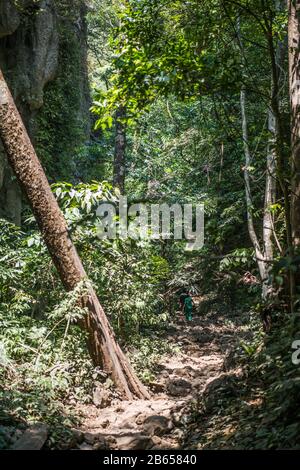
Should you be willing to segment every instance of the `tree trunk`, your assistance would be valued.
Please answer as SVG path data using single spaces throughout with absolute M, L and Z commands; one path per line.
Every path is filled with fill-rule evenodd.
M 0 141 L 0 217 L 5 219 L 11 222 L 17 226 L 21 226 L 21 211 L 22 209 L 21 192 L 18 184 L 14 177 L 12 170 L 8 164 L 6 156 L 3 147 Z
M 270 105 L 268 111 L 268 127 L 269 135 L 267 151 L 265 191 L 264 204 L 262 248 L 261 249 L 255 230 L 251 213 L 249 218 L 249 214 L 252 210 L 252 206 L 249 174 L 247 167 L 251 160 L 251 155 L 248 142 L 247 119 L 245 105 L 245 88 L 243 87 L 241 93 L 241 105 L 243 134 L 245 157 L 246 162 L 244 174 L 246 190 L 246 199 L 248 218 L 248 225 L 250 237 L 256 252 L 261 258 L 259 269 L 263 284 L 262 291 L 262 298 L 267 299 L 272 291 L 272 286 L 269 286 L 267 280 L 273 262 L 274 252 L 274 239 L 281 254 L 282 251 L 275 232 L 273 218 L 269 207 L 276 202 L 276 180 L 278 179 L 284 198 L 285 210 L 287 245 L 290 253 L 292 254 L 292 242 L 290 225 L 290 208 L 287 182 L 284 176 L 284 170 L 285 164 L 283 150 L 283 145 L 284 139 L 280 109 L 280 93 L 281 71 L 284 66 L 284 41 L 280 42 L 275 48 L 272 27 L 266 20 L 267 38 L 271 62 L 271 94 Z M 293 304 L 293 276 L 290 275 L 289 283 L 291 302 Z M 239 18 L 237 28 L 238 32 L 239 46 L 244 56 L 244 50 L 240 35 Z M 277 11 L 284 11 L 284 6 L 281 0 L 277 0 L 275 5 Z
M 115 129 L 115 148 L 113 170 L 113 185 L 120 189 L 121 194 L 124 194 L 125 186 L 125 162 L 126 140 L 126 124 L 123 122 L 126 116 L 126 112 L 123 107 L 119 107 L 116 113 L 115 122 L 116 120 Z
M 270 206 L 276 202 L 276 132 L 277 134 L 276 125 L 276 120 L 270 108 L 268 111 L 268 130 L 270 135 L 269 138 L 267 152 L 266 178 L 265 189 L 264 205 L 263 228 L 263 241 L 265 258 L 272 263 L 273 259 L 273 240 L 274 226 Z
M 299 21 L 300 9 L 298 2 L 289 0 L 288 4 L 289 10 L 288 36 L 289 54 L 289 78 L 290 92 L 291 114 L 291 156 L 292 168 L 291 191 L 291 219 L 293 243 L 296 248 L 300 246 L 300 114 L 299 116 L 300 105 L 300 25 Z
M 73 290 L 79 282 L 87 277 L 77 252 L 69 236 L 66 223 L 48 183 L 46 176 L 35 152 L 0 69 L 0 135 L 10 164 L 32 208 L 43 238 L 64 285 L 67 290 Z M 115 384 L 125 398 L 132 399 L 134 395 L 140 398 L 150 397 L 148 392 L 135 375 L 115 339 L 114 334 L 94 290 L 90 287 L 87 295 L 80 301 L 88 310 L 88 314 L 83 323 L 84 328 L 88 331 L 88 344 L 91 357 L 96 365 L 101 365 L 106 371 L 110 373 Z
M 249 170 L 248 169 L 251 163 L 251 153 L 249 149 L 246 109 L 246 93 L 243 86 L 240 97 L 242 120 L 242 128 L 245 158 L 244 175 L 245 185 L 248 228 L 249 235 L 254 248 L 262 284 L 262 297 L 265 301 L 269 297 L 272 291 L 272 287 L 268 283 L 269 272 L 273 261 L 273 242 L 274 228 L 272 216 L 270 209 L 270 205 L 274 204 L 276 197 L 276 155 L 275 150 L 276 128 L 276 120 L 270 108 L 268 111 L 268 128 L 270 135 L 268 145 L 266 167 L 266 173 L 263 220 L 263 226 L 262 249 L 258 239 L 254 225 L 252 213 L 253 212 L 251 191 Z
M 240 95 L 241 120 L 242 122 L 242 132 L 244 151 L 245 158 L 244 173 L 246 203 L 247 217 L 248 231 L 250 239 L 254 248 L 258 269 L 262 284 L 262 297 L 265 301 L 267 297 L 268 287 L 268 266 L 255 229 L 253 217 L 253 207 L 251 191 L 249 168 L 251 164 L 251 154 L 248 135 L 248 124 L 246 110 L 246 89 L 244 85 L 242 85 Z M 243 60 L 244 62 L 244 48 L 241 36 L 241 31 L 240 18 L 238 15 L 237 22 L 237 33 L 238 45 L 242 53 Z
M 220 152 L 220 165 L 219 170 L 218 181 L 219 185 L 221 185 L 222 179 L 222 172 L 224 164 L 224 142 L 221 143 Z
M 290 196 L 290 168 L 285 152 L 285 144 L 289 144 L 286 140 L 284 129 L 284 123 L 280 105 L 281 91 L 285 86 L 285 62 L 287 51 L 287 36 L 281 40 L 277 39 L 278 42 L 276 46 L 274 40 L 273 22 L 265 16 L 265 32 L 268 45 L 271 66 L 272 82 L 270 109 L 271 120 L 273 120 L 274 136 L 274 153 L 276 161 L 276 178 L 284 200 L 284 211 L 286 235 L 286 245 L 289 256 L 293 256 L 294 250 L 291 218 L 292 214 Z M 290 305 L 290 310 L 293 311 L 295 296 L 295 276 L 294 271 L 290 270 L 287 277 Z M 286 12 L 286 0 L 275 0 L 275 6 L 276 12 L 283 14 Z M 275 231 L 274 233 L 275 238 L 278 246 Z M 279 250 L 282 255 L 282 251 L 279 246 Z M 269 124 L 270 122 L 270 114 L 269 116 Z
M 276 202 L 276 140 L 277 132 L 276 119 L 271 108 L 268 111 L 268 125 L 269 137 L 267 151 L 266 171 L 265 190 L 264 202 L 263 225 L 263 252 L 266 266 L 265 266 L 267 277 L 272 267 L 274 256 L 274 244 L 273 242 L 276 236 L 274 228 L 273 217 L 271 211 L 270 206 Z M 265 282 L 263 285 L 263 298 L 266 299 L 272 294 L 272 286 Z
M 261 249 L 259 241 L 255 230 L 252 212 L 253 211 L 252 202 L 250 182 L 249 169 L 251 162 L 251 154 L 249 146 L 248 133 L 247 119 L 246 112 L 246 93 L 244 85 L 241 90 L 240 97 L 241 110 L 242 122 L 242 129 L 244 149 L 245 158 L 244 173 L 245 189 L 246 199 L 247 219 L 249 236 L 253 245 L 261 279 L 263 286 L 263 298 L 265 292 L 264 285 L 267 280 L 267 266 L 264 255 Z

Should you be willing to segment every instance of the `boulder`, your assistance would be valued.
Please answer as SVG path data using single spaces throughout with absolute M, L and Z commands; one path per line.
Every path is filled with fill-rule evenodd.
M 41 423 L 37 423 L 30 426 L 21 436 L 14 444 L 12 447 L 13 450 L 40 450 L 46 442 L 48 435 L 48 425 Z
M 218 401 L 226 397 L 233 396 L 237 396 L 239 393 L 238 376 L 226 374 L 222 374 L 208 383 L 205 387 L 203 394 L 203 400 L 207 411 L 212 410 L 217 404 L 218 406 Z
M 73 448 L 80 444 L 84 441 L 84 433 L 81 431 L 77 429 L 72 429 L 72 436 L 71 436 L 68 444 L 68 448 Z
M 115 436 L 116 444 L 116 449 L 121 450 L 143 450 L 151 448 L 153 446 L 153 442 L 150 436 L 149 435 L 145 435 L 141 433 L 132 433 L 120 436 Z
M 186 396 L 190 394 L 192 389 L 192 386 L 190 382 L 184 379 L 180 378 L 176 378 L 169 381 L 168 386 L 167 384 L 167 389 L 170 395 L 175 396 Z
M 103 408 L 107 407 L 111 404 L 112 398 L 111 393 L 109 390 L 102 387 L 96 387 L 93 392 L 92 400 L 95 406 L 99 408 Z
M 77 447 L 81 450 L 95 450 L 92 448 L 94 447 L 85 442 L 84 442 Z
M 143 427 L 144 431 L 151 436 L 161 436 L 171 430 L 173 426 L 171 421 L 167 418 L 165 416 L 153 415 L 154 416 L 149 416 L 144 420 Z

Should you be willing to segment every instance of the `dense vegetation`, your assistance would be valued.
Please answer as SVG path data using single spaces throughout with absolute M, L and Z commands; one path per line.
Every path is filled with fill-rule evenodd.
M 41 421 L 49 424 L 51 430 L 47 445 L 52 448 L 72 446 L 72 429 L 79 421 L 79 405 L 91 403 L 95 381 L 103 381 L 103 372 L 91 362 L 86 345 L 86 335 L 78 325 L 86 313 L 77 300 L 88 291 L 87 281 L 93 284 L 121 346 L 128 354 L 140 379 L 149 386 L 155 379 L 159 358 L 179 352 L 168 340 L 166 332 L 170 323 L 176 322 L 179 296 L 185 289 L 201 299 L 197 314 L 210 318 L 211 312 L 218 312 L 229 322 L 238 317 L 245 335 L 236 338 L 230 361 L 242 372 L 236 377 L 228 376 L 217 390 L 212 390 L 209 405 L 204 395 L 197 398 L 188 413 L 190 419 L 184 445 L 208 448 L 298 448 L 300 431 L 299 406 L 299 366 L 292 362 L 292 343 L 299 338 L 299 243 L 296 239 L 297 228 L 294 170 L 288 64 L 288 13 L 285 2 L 266 0 L 193 0 L 188 2 L 169 0 L 93 0 L 87 13 L 89 82 L 93 106 L 85 122 L 93 122 L 89 141 L 83 137 L 82 124 L 72 112 L 80 95 L 74 83 L 74 68 L 81 56 L 76 41 L 63 31 L 62 70 L 57 79 L 46 86 L 44 107 L 37 118 L 36 150 L 43 164 L 89 278 L 71 292 L 65 293 L 27 202 L 23 208 L 21 228 L 6 220 L 0 222 L 0 449 L 9 446 L 6 426 L 25 427 L 27 423 Z M 97 206 L 104 201 L 118 202 L 123 183 L 129 202 L 196 204 L 203 203 L 205 208 L 205 245 L 200 250 L 185 251 L 185 240 L 101 240 L 97 235 Z M 126 147 L 122 157 L 124 183 L 118 173 L 118 132 L 123 134 Z M 188 436 L 191 430 L 199 437 L 191 443 Z M 105 376 L 106 386 L 113 389 L 113 383 Z

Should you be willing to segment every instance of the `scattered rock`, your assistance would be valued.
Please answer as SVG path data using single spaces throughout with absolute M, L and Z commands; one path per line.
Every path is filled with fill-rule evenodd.
M 190 394 L 192 387 L 191 383 L 188 381 L 184 379 L 180 378 L 181 379 L 173 379 L 168 383 L 167 388 L 168 391 L 170 395 L 175 396 L 186 396 Z
M 98 407 L 99 408 L 103 408 L 107 407 L 111 404 L 112 398 L 110 391 L 101 387 L 96 387 L 93 392 L 93 398 L 92 398 L 94 405 Z
M 72 429 L 72 436 L 70 439 L 68 446 L 68 448 L 72 448 L 79 444 L 81 444 L 84 440 L 84 433 L 81 431 L 76 429 Z
M 161 438 L 157 436 L 153 436 L 152 439 L 153 445 L 152 449 L 159 448 L 160 444 L 161 444 L 162 440 Z
M 217 403 L 220 398 L 226 396 L 235 396 L 239 393 L 238 380 L 236 376 L 227 374 L 223 374 L 208 383 L 205 388 L 203 392 L 203 398 L 205 406 L 207 411 L 212 410 Z
M 157 393 L 164 393 L 165 391 L 165 384 L 157 382 L 153 382 L 149 384 L 150 389 L 154 392 Z
M 151 439 L 156 442 L 151 448 L 151 450 L 168 450 L 172 449 L 177 448 L 177 445 L 173 442 L 166 439 L 160 439 L 155 436 Z
M 202 344 L 209 343 L 212 339 L 212 338 L 211 334 L 199 334 L 198 336 L 197 334 L 196 340 L 198 344 Z
M 203 352 L 199 350 L 194 350 L 196 351 L 191 351 L 190 354 L 195 358 L 201 358 L 203 354 Z
M 115 437 L 111 436 L 107 436 L 106 438 L 107 448 L 110 449 L 117 449 L 117 441 Z
M 123 435 L 119 437 L 120 436 L 115 436 L 117 449 L 120 450 L 143 450 L 148 449 L 153 446 L 153 442 L 150 436 L 139 433 L 133 433 L 131 434 Z
M 188 368 L 182 367 L 183 368 L 179 368 L 172 372 L 176 374 L 176 376 L 181 377 L 185 377 L 189 375 L 189 373 L 187 369 Z
M 97 433 L 92 433 L 88 432 L 84 434 L 84 442 L 88 444 L 88 445 L 92 445 L 94 450 L 101 449 L 106 449 L 107 447 L 106 441 L 105 437 L 101 434 Z
M 93 446 L 93 450 L 106 450 L 108 448 L 107 443 L 105 438 L 101 439 L 103 440 L 98 440 Z
M 146 416 L 144 414 L 140 413 L 137 417 L 135 421 L 136 423 L 136 424 L 140 425 L 143 424 L 144 420 L 145 422 Z
M 164 370 L 160 373 L 160 376 L 165 379 L 168 379 L 170 375 L 170 373 L 168 371 Z
M 45 443 L 48 436 L 48 426 L 42 423 L 34 424 L 28 428 L 14 444 L 12 447 L 13 450 L 40 450 Z
M 123 413 L 125 410 L 123 407 L 119 406 L 116 408 L 116 412 L 121 413 Z
M 89 444 L 94 444 L 97 440 L 99 437 L 99 435 L 97 434 L 95 434 L 88 432 L 84 434 L 84 441 Z
M 150 385 L 153 395 L 150 400 L 121 401 L 109 378 L 103 384 L 100 371 L 93 395 L 94 404 L 99 408 L 106 408 L 97 411 L 96 406 L 86 407 L 85 412 L 86 417 L 85 428 L 90 433 L 85 433 L 82 445 L 85 450 L 92 450 L 110 449 L 115 450 L 178 449 L 181 442 L 187 438 L 187 429 L 192 429 L 190 425 L 194 416 L 191 412 L 191 407 L 194 399 L 199 395 L 204 398 L 204 402 L 208 407 L 218 405 L 218 400 L 223 397 L 225 387 L 225 394 L 239 394 L 239 380 L 236 369 L 234 371 L 235 377 L 228 378 L 228 374 L 218 375 L 222 370 L 224 356 L 229 350 L 230 344 L 220 345 L 219 341 L 223 336 L 217 337 L 218 329 L 223 330 L 223 324 L 210 326 L 203 331 L 202 318 L 194 328 L 182 328 L 174 329 L 174 340 L 178 343 L 181 334 L 182 351 L 171 357 L 163 357 L 158 365 L 157 378 Z M 216 337 L 215 343 L 211 340 Z
M 131 430 L 131 429 L 135 428 L 135 424 L 134 421 L 130 421 L 126 420 L 122 422 L 122 428 L 125 429 Z
M 101 423 L 102 428 L 106 428 L 110 425 L 110 421 L 108 419 L 104 421 Z
M 77 447 L 81 450 L 95 450 L 92 448 L 94 447 L 85 442 L 84 442 Z
M 151 436 L 160 436 L 166 433 L 171 430 L 173 426 L 171 421 L 164 416 L 154 415 L 146 418 L 143 424 L 144 431 Z

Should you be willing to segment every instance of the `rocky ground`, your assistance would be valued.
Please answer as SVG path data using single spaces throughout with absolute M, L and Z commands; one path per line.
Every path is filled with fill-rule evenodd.
M 181 319 L 176 323 L 170 325 L 167 332 L 169 341 L 179 346 L 180 352 L 171 357 L 162 358 L 158 366 L 159 371 L 155 382 L 150 385 L 152 392 L 152 397 L 149 401 L 139 400 L 129 402 L 113 399 L 105 388 L 99 389 L 94 395 L 94 405 L 84 406 L 80 410 L 82 425 L 76 432 L 78 437 L 76 447 L 83 450 L 104 449 L 117 449 L 121 450 L 138 449 L 173 449 L 187 447 L 192 448 L 197 446 L 197 442 L 187 444 L 186 437 L 186 432 L 199 396 L 213 397 L 213 391 L 226 381 L 233 373 L 238 375 L 239 371 L 234 365 L 232 353 L 237 341 L 243 334 L 243 326 L 238 317 L 229 319 L 215 313 L 210 315 L 195 317 L 191 323 L 187 324 Z

